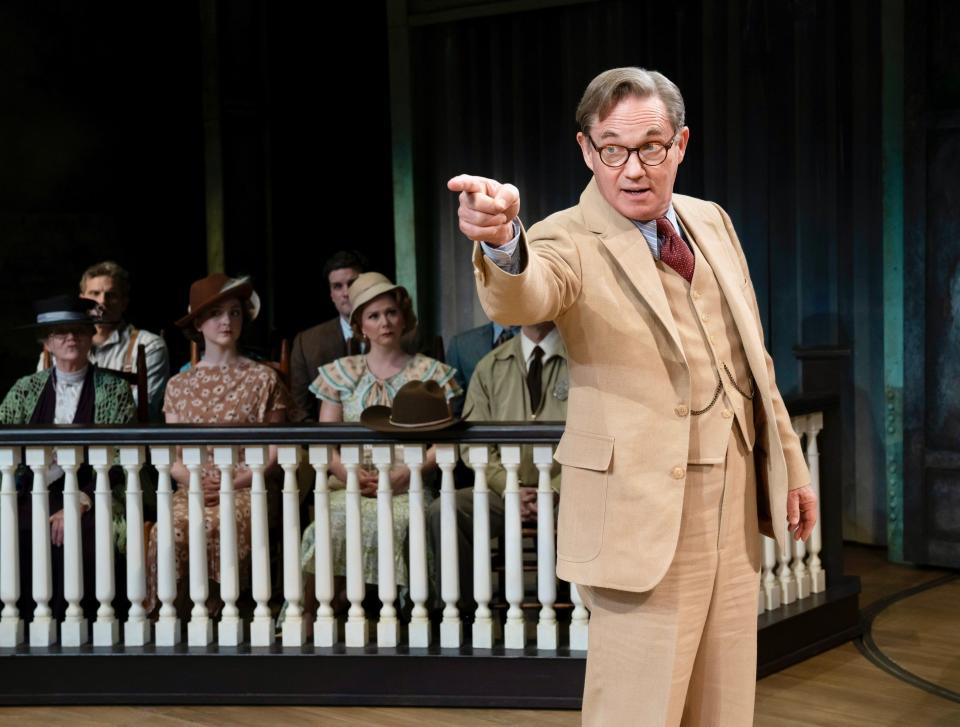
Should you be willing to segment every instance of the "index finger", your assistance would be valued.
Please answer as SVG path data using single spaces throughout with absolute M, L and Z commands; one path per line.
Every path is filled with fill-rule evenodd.
M 473 175 L 463 174 L 454 177 L 447 181 L 448 190 L 455 192 L 466 192 L 469 194 L 473 194 L 477 193 L 488 194 L 488 190 L 493 191 L 488 184 L 489 180 L 485 178 Z

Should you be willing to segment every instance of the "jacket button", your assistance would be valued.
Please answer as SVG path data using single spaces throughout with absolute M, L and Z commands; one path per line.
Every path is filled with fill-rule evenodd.
M 675 408 L 675 412 L 678 417 L 684 417 L 688 415 L 689 411 L 688 407 L 685 405 L 680 405 Z
M 673 469 L 671 473 L 673 478 L 678 480 L 683 479 L 685 475 L 685 471 L 683 467 L 678 466 Z
M 733 412 L 729 409 L 726 409 L 722 410 L 721 415 L 723 418 L 728 419 L 732 417 L 733 416 Z
M 700 299 L 701 297 L 701 293 L 697 290 L 696 289 L 692 291 L 692 297 L 695 299 Z
M 701 314 L 701 319 L 704 323 L 705 322 L 709 321 L 710 317 L 708 313 L 705 312 Z

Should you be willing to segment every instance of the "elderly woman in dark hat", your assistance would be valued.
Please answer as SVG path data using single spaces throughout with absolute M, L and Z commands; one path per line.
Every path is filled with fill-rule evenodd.
M 371 407 L 390 407 L 397 392 L 407 383 L 417 381 L 433 381 L 441 388 L 441 396 L 448 401 L 464 394 L 454 378 L 454 369 L 437 360 L 418 353 L 411 355 L 404 350 L 401 339 L 417 325 L 410 298 L 403 286 L 396 285 L 380 273 L 370 272 L 360 275 L 350 286 L 349 292 L 352 309 L 350 321 L 356 338 L 364 342 L 365 354 L 341 358 L 319 369 L 319 375 L 309 389 L 320 399 L 319 422 L 359 422 L 363 411 Z M 363 541 L 363 566 L 365 583 L 377 583 L 377 514 L 376 495 L 378 475 L 369 463 L 359 471 Z M 345 469 L 335 452 L 330 467 L 330 508 L 334 575 L 345 576 Z M 407 585 L 407 569 L 402 544 L 406 536 L 409 511 L 407 493 L 410 471 L 401 461 L 389 473 L 394 496 L 393 506 L 397 584 Z M 308 578 L 314 574 L 314 525 L 310 524 L 302 538 L 301 561 Z M 424 472 L 436 468 L 433 448 L 427 454 Z M 313 589 L 308 582 L 305 589 L 309 608 Z
M 245 320 L 255 320 L 259 311 L 259 300 L 248 277 L 234 278 L 218 273 L 194 282 L 190 290 L 188 313 L 176 323 L 190 339 L 203 341 L 203 356 L 197 365 L 171 378 L 167 385 L 163 410 L 167 423 L 227 424 L 255 424 L 284 422 L 290 406 L 289 394 L 275 370 L 241 355 L 237 344 Z M 173 497 L 173 516 L 176 576 L 178 584 L 178 611 L 186 610 L 186 581 L 189 569 L 188 528 L 188 500 L 189 472 L 179 459 L 171 469 L 171 476 L 179 486 Z M 208 447 L 201 474 L 204 497 L 204 515 L 207 543 L 208 576 L 214 583 L 210 594 L 218 594 L 220 576 L 219 540 L 220 526 L 219 498 L 220 472 L 213 464 L 213 447 Z M 250 527 L 252 471 L 244 464 L 242 454 L 234 475 L 237 544 L 242 580 L 248 568 L 251 549 Z M 147 609 L 152 610 L 157 604 L 157 532 L 155 528 L 151 533 L 147 553 L 148 583 Z M 276 449 L 270 448 L 270 466 L 276 464 Z M 211 595 L 210 606 L 219 607 L 219 596 Z
M 54 366 L 18 379 L 0 404 L 0 423 L 10 425 L 35 424 L 122 424 L 134 420 L 135 408 L 129 385 L 121 378 L 90 363 L 89 358 L 94 332 L 94 322 L 89 313 L 96 302 L 69 295 L 62 295 L 35 302 L 36 321 L 28 327 L 40 332 L 41 342 L 53 354 Z M 64 526 L 62 470 L 54 463 L 47 474 L 50 494 L 53 594 L 50 604 L 55 621 L 63 618 L 66 606 L 63 595 L 63 550 Z M 94 481 L 89 467 L 85 466 L 78 471 L 81 507 L 81 524 L 84 564 L 84 609 L 89 617 L 95 614 L 97 604 L 94 595 L 95 560 L 93 502 Z M 20 539 L 21 610 L 30 607 L 31 552 L 30 541 L 32 472 L 23 467 L 18 474 L 18 511 Z M 122 494 L 114 503 L 114 518 L 121 541 L 124 531 Z

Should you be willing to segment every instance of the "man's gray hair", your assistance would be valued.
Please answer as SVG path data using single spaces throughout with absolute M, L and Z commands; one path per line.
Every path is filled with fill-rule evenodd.
M 645 98 L 655 96 L 661 99 L 665 105 L 668 117 L 674 128 L 674 133 L 678 132 L 685 126 L 685 104 L 679 88 L 661 73 L 637 67 L 621 67 L 602 72 L 589 83 L 577 108 L 576 117 L 579 128 L 586 134 L 599 119 L 605 118 L 622 99 L 629 97 Z

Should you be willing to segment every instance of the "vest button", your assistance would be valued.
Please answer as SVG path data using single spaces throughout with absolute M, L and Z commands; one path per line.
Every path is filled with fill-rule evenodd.
M 674 467 L 671 473 L 672 477 L 677 480 L 683 479 L 685 475 L 685 471 L 683 467 L 678 466 Z
M 675 408 L 675 412 L 678 417 L 684 417 L 688 415 L 689 411 L 688 407 L 685 405 L 680 405 Z
M 701 298 L 701 294 L 698 290 L 694 289 L 692 292 L 692 297 L 695 299 L 699 299 Z
M 728 419 L 732 417 L 733 416 L 733 412 L 729 409 L 726 409 L 722 410 L 721 415 L 723 418 Z
M 708 337 L 708 339 L 711 345 L 716 345 L 716 341 L 714 336 L 711 333 Z
M 710 317 L 708 313 L 705 312 L 701 314 L 701 319 L 704 323 L 705 322 L 709 321 Z

